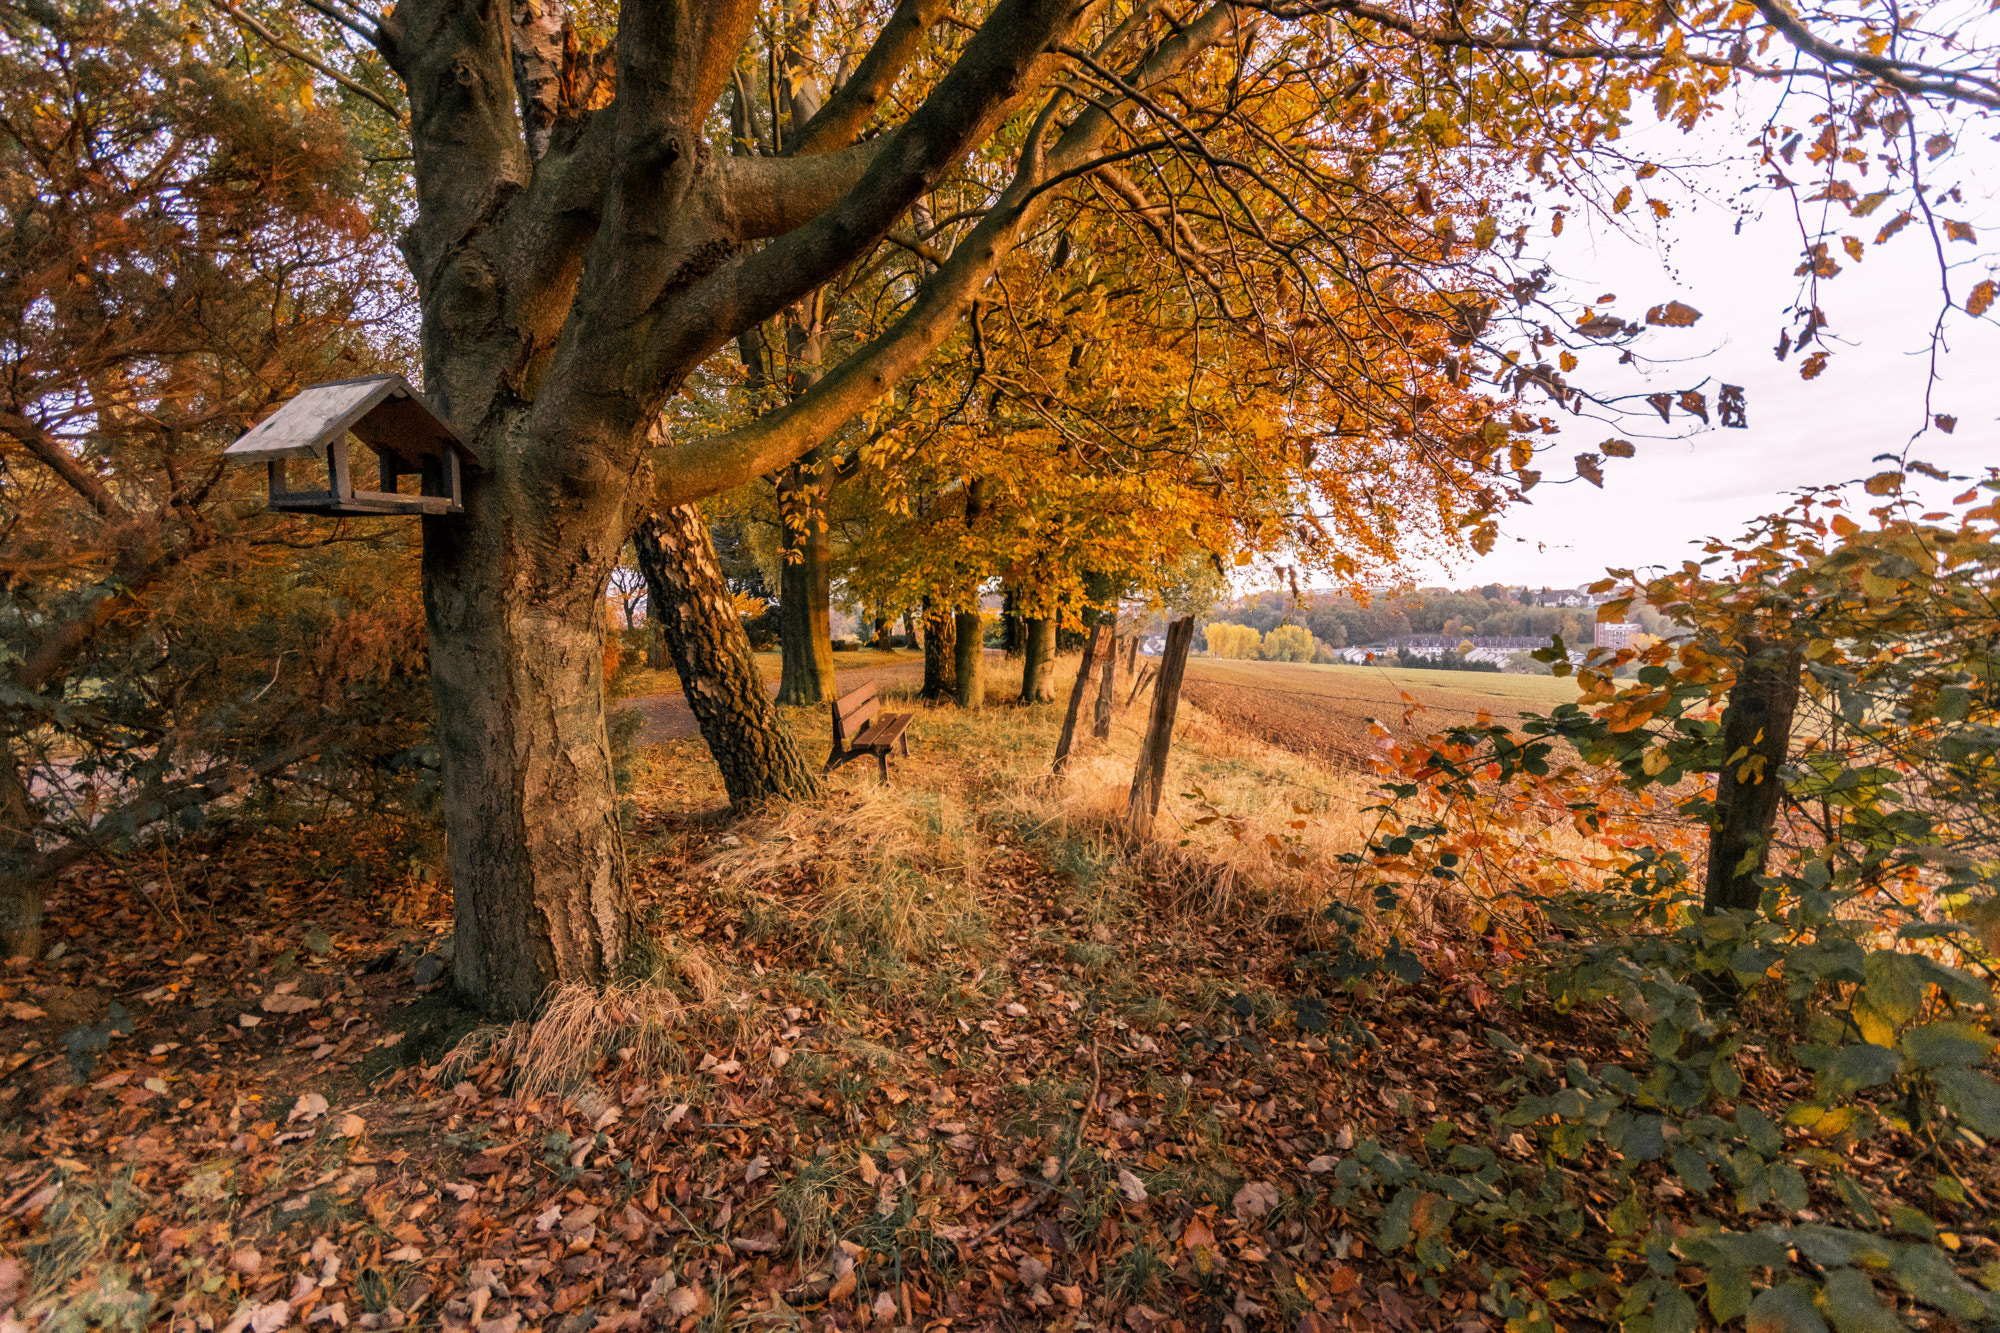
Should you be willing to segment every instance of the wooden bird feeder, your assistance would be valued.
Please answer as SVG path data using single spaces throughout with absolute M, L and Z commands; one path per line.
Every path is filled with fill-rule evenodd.
M 480 467 L 478 455 L 437 418 L 400 375 L 390 374 L 330 382 L 303 391 L 228 447 L 224 458 L 233 462 L 267 464 L 270 509 L 333 515 L 442 515 L 462 512 L 461 467 Z M 375 454 L 379 464 L 380 490 L 355 490 L 350 465 L 350 436 Z M 321 488 L 294 490 L 288 485 L 287 464 L 317 460 L 325 466 Z M 419 482 L 415 493 L 399 492 L 399 480 L 414 476 Z

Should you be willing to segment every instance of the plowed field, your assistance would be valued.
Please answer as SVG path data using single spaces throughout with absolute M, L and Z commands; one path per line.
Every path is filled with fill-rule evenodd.
M 1542 676 L 1421 670 L 1344 665 L 1322 666 L 1194 657 L 1189 663 L 1183 696 L 1232 729 L 1340 767 L 1364 769 L 1374 744 L 1369 733 L 1369 718 L 1377 719 L 1395 735 L 1420 735 L 1475 721 L 1482 708 L 1497 721 L 1512 722 L 1521 711 L 1545 711 L 1577 697 L 1574 680 Z M 1421 710 L 1404 720 L 1413 703 Z

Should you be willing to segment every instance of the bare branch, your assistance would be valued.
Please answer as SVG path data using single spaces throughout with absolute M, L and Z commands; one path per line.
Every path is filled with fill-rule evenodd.
M 400 123 L 404 120 L 405 112 L 379 94 L 290 43 L 259 21 L 226 0 L 209 0 L 213 5 L 277 50 L 324 75 L 343 87 L 375 104 Z
M 905 123 L 886 137 L 854 187 L 805 226 L 796 227 L 756 253 L 722 267 L 690 290 L 685 315 L 650 328 L 636 358 L 646 379 L 649 414 L 658 397 L 719 345 L 715 330 L 741 328 L 771 316 L 820 285 L 882 239 L 900 215 L 975 144 L 982 141 L 1028 93 L 1042 83 L 1058 58 L 1046 53 L 1093 11 L 1070 0 L 1002 0 L 932 92 Z
M 836 150 L 854 138 L 892 88 L 900 74 L 914 56 L 926 31 L 937 22 L 945 7 L 941 0 L 901 0 L 854 74 L 832 94 L 816 114 L 794 134 L 785 149 L 790 156 L 807 156 Z
M 1085 109 L 1046 153 L 1038 149 L 1039 136 L 1052 118 L 1053 102 L 1022 149 L 1022 166 L 1001 199 L 924 284 L 913 304 L 892 327 L 843 361 L 797 399 L 744 426 L 668 448 L 656 470 L 661 479 L 656 505 L 683 504 L 726 489 L 787 464 L 815 446 L 922 363 L 946 338 L 993 273 L 1053 196 L 1049 182 L 1090 170 L 1101 144 L 1119 124 L 1113 112 L 1098 104 Z M 1234 19 L 1231 5 L 1218 3 L 1179 31 L 1146 60 L 1131 82 L 1141 90 L 1175 74 L 1191 59 L 1226 36 Z
M 82 466 L 62 443 L 31 420 L 15 411 L 0 410 L 0 428 L 4 430 L 88 502 L 101 517 L 127 518 L 125 511 L 101 480 Z

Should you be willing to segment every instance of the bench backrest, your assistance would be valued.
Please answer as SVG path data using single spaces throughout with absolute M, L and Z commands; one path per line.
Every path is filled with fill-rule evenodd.
M 876 683 L 870 682 L 837 699 L 831 706 L 832 714 L 833 742 L 837 746 L 845 746 L 879 711 L 880 705 Z

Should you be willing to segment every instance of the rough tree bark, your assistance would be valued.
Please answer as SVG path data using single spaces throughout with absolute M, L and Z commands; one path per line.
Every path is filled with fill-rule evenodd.
M 11 754 L 0 758 L 0 960 L 40 957 L 47 877 L 39 860 L 33 830 L 41 820 Z
M 1756 910 L 1763 892 L 1755 880 L 1764 873 L 1783 793 L 1779 770 L 1786 758 L 1801 685 L 1802 655 L 1797 645 L 1771 643 L 1756 635 L 1746 635 L 1742 645 L 1743 661 L 1723 712 L 1721 745 L 1726 758 L 1718 777 L 1707 862 L 1704 901 L 1706 909 Z
M 954 618 L 954 634 L 953 697 L 960 708 L 977 709 L 984 705 L 983 619 L 975 599 L 972 609 L 956 611 Z
M 1114 681 L 1117 657 L 1117 615 L 1114 610 L 1107 618 L 1099 622 L 1105 633 L 1105 648 L 1094 712 L 1093 734 L 1096 739 L 1108 740 L 1111 732 L 1114 702 Z
M 956 619 L 939 600 L 927 595 L 923 599 L 923 632 L 924 676 L 921 698 L 938 703 L 956 696 Z
M 1050 186 L 1087 168 L 1132 102 L 1087 102 L 1023 153 L 1014 176 L 887 328 L 790 401 L 738 428 L 700 437 L 659 436 L 660 411 L 696 368 L 743 332 L 781 315 L 873 249 L 921 197 L 1069 63 L 1063 50 L 1094 10 L 1073 0 L 999 0 L 914 107 L 876 137 L 860 139 L 946 9 L 934 0 L 902 0 L 848 79 L 770 157 L 717 154 L 705 135 L 761 11 L 755 0 L 624 2 L 606 71 L 547 40 L 517 39 L 512 7 L 479 0 L 402 0 L 370 34 L 407 89 L 415 210 L 401 247 L 418 286 L 424 396 L 482 460 L 465 478 L 463 515 L 424 519 L 424 578 L 457 924 L 455 980 L 472 1001 L 498 1017 L 527 1014 L 556 982 L 600 982 L 616 972 L 631 912 L 604 721 L 601 598 L 617 553 L 638 520 L 786 469 L 925 361 L 1055 196 Z M 1217 4 L 1123 59 L 1135 91 L 1158 84 L 1233 32 L 1236 11 Z
M 783 726 L 755 665 L 749 639 L 733 609 L 707 527 L 696 506 L 682 506 L 648 518 L 633 534 L 639 565 L 646 578 L 652 615 L 664 632 L 686 698 L 719 769 L 732 804 L 816 796 L 821 788 Z
M 467 491 L 464 519 L 426 518 L 423 568 L 449 865 L 455 900 L 455 976 L 460 987 L 495 1015 L 531 1014 L 557 980 L 612 977 L 622 960 L 630 915 L 630 895 L 619 832 L 603 691 L 603 583 L 625 537 L 622 505 L 612 502 L 565 513 L 555 496 L 504 465 Z M 567 566 L 572 560 L 593 566 L 581 579 Z
M 1022 622 L 1024 643 L 1022 684 L 1019 699 L 1023 704 L 1054 702 L 1055 652 L 1057 621 L 1052 617 L 1028 618 Z
M 1128 805 L 1127 824 L 1131 837 L 1142 842 L 1149 839 L 1164 789 L 1172 732 L 1194 625 L 1192 617 L 1175 620 L 1169 627 L 1146 732 L 1137 762 Z
M 824 514 L 816 495 L 808 497 L 803 492 L 818 489 L 806 481 L 794 480 L 780 487 L 781 508 L 800 503 L 808 504 L 805 532 L 796 531 L 788 520 L 783 526 L 783 563 L 780 575 L 780 639 L 782 663 L 778 702 L 792 706 L 817 705 L 832 699 L 836 690 L 830 628 L 830 548 Z

